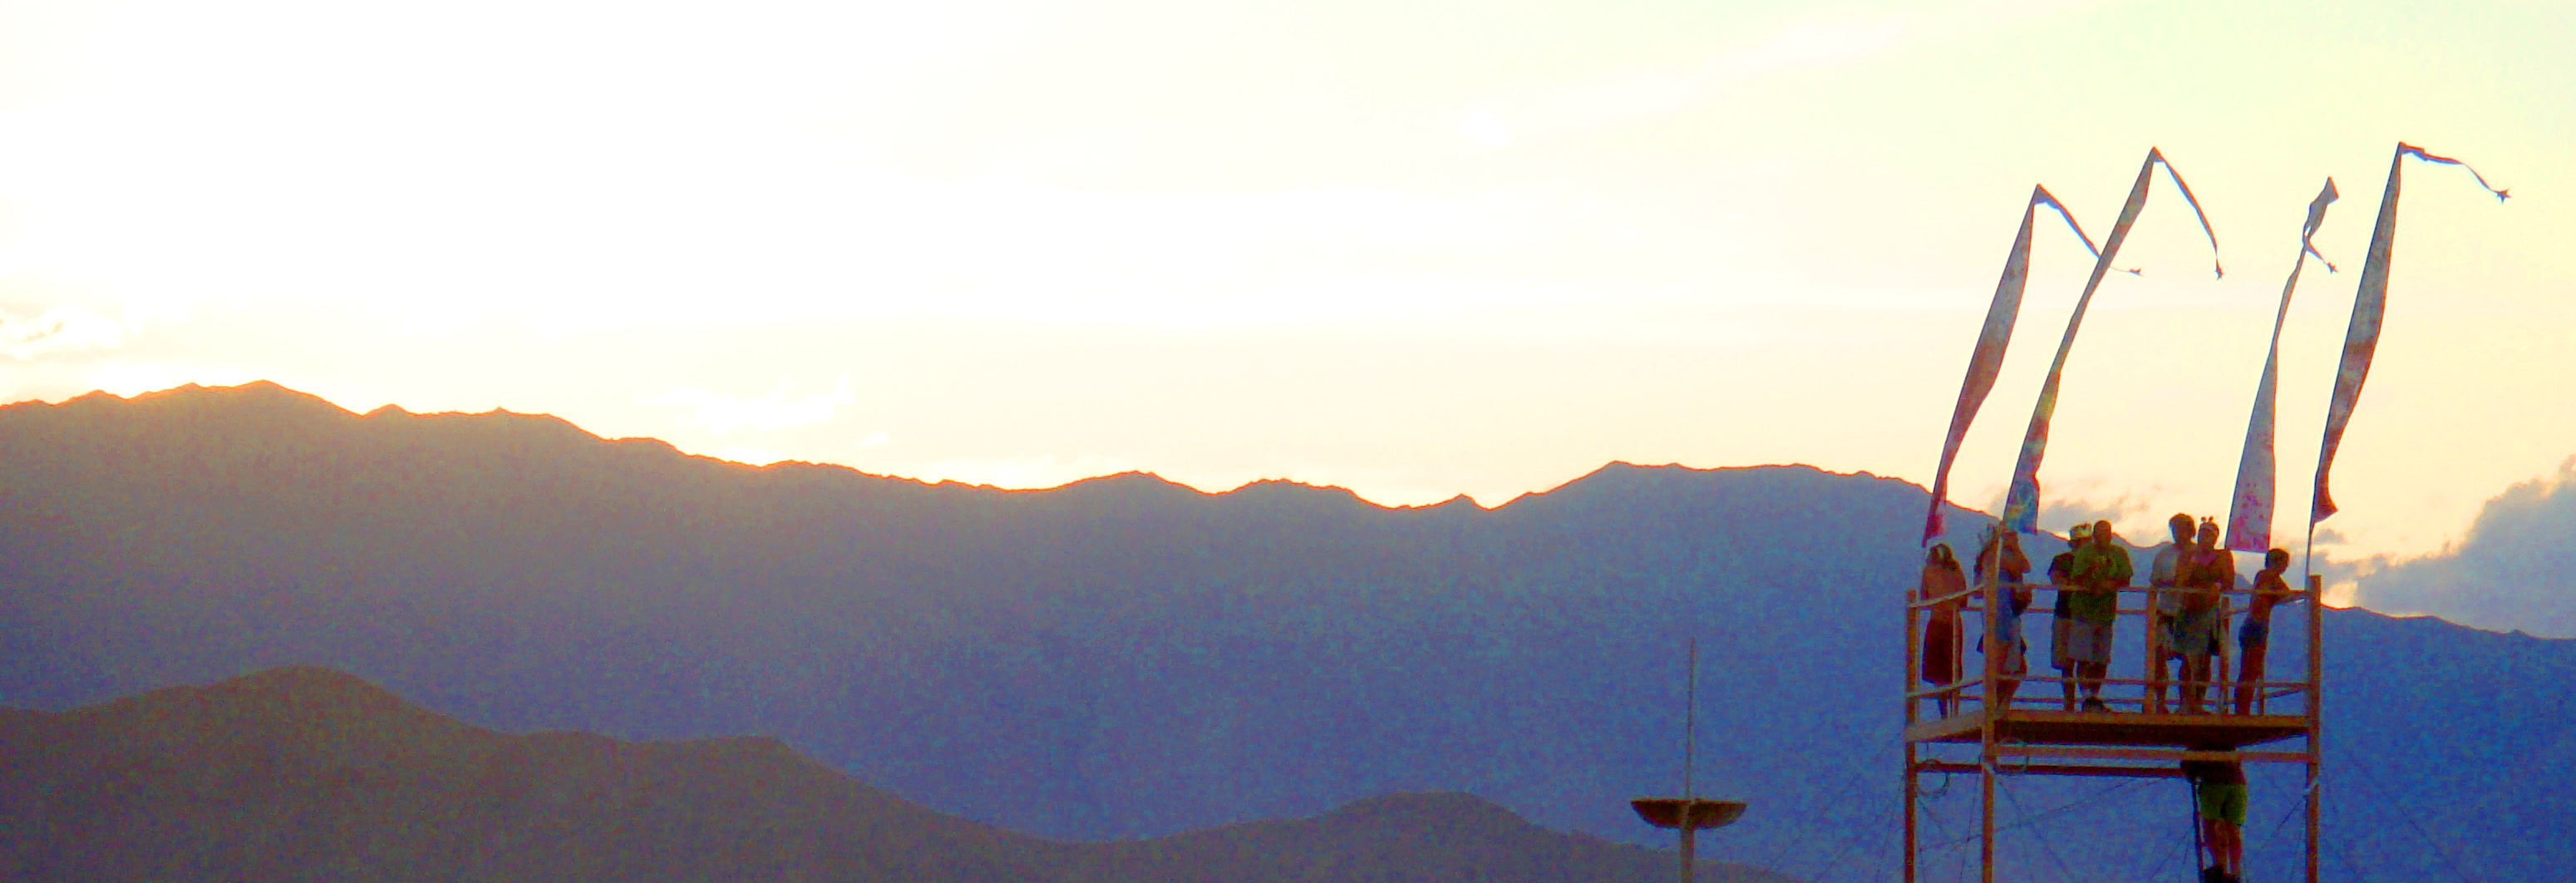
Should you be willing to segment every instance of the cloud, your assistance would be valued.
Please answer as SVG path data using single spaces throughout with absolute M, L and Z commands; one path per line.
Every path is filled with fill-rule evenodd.
M 2576 457 L 2570 457 L 2553 474 L 2518 484 L 2486 502 L 2464 538 L 2435 554 L 2397 562 L 2378 556 L 2359 568 L 2357 601 L 2374 609 L 2392 613 L 2429 613 L 2464 624 L 2491 629 L 2512 629 L 2554 637 L 2576 637 Z
M 764 432 L 788 427 L 818 423 L 830 419 L 840 406 L 853 401 L 849 376 L 845 374 L 837 379 L 831 391 L 791 398 L 792 382 L 783 380 L 766 396 L 754 398 L 726 398 L 694 387 L 677 389 L 648 400 L 647 404 L 695 408 L 691 421 L 720 434 L 745 427 Z M 725 454 L 727 459 L 751 461 Z M 762 456 L 767 452 L 756 452 L 752 456 Z
M 2150 545 L 2164 541 L 2163 517 L 2139 518 L 2148 511 L 2157 488 L 2142 492 L 2132 489 L 2110 497 L 2100 493 L 2100 479 L 2070 482 L 2091 493 L 2043 498 L 2037 517 L 2038 525 L 2043 532 L 2062 534 L 2073 524 L 2110 520 L 2116 533 L 2129 540 Z M 2006 494 L 2003 488 L 1993 488 L 1984 506 L 1987 513 L 2000 513 L 2005 509 Z
M 116 321 L 81 307 L 57 306 L 30 317 L 22 317 L 0 309 L 0 354 L 22 361 L 31 360 L 50 353 L 120 346 L 124 338 L 124 328 Z

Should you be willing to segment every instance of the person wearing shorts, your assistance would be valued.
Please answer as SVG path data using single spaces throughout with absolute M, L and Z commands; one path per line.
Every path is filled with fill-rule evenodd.
M 2107 519 L 2094 523 L 2088 543 L 2078 549 L 2072 562 L 2073 576 L 2080 589 L 2074 593 L 2066 653 L 2074 665 L 2084 697 L 2084 711 L 2109 711 L 2100 695 L 2108 669 L 2118 602 L 2117 590 L 2128 585 L 2134 573 L 2127 552 L 2114 544 L 2115 536 Z
M 2235 696 L 2235 712 L 2241 715 L 2254 713 L 2261 691 L 2260 684 L 2265 675 L 2269 628 L 2273 609 L 2280 601 L 2296 601 L 2303 593 L 2289 587 L 2282 578 L 2291 557 L 2284 549 L 2275 548 L 2268 551 L 2264 567 L 2256 577 L 2246 617 L 2238 632 L 2240 663 Z
M 1999 708 L 2011 708 L 2023 675 L 2027 672 L 2026 640 L 2023 633 L 2021 617 L 2033 601 L 2031 590 L 2024 582 L 2029 562 L 2020 547 L 2017 533 L 1997 525 L 1986 537 L 1979 552 L 1974 570 L 1975 585 L 1983 587 L 1989 574 L 1995 574 L 1999 603 L 1995 613 L 1993 641 L 1982 635 L 1977 648 L 1981 653 L 2000 653 L 1996 689 Z
M 2149 578 L 2150 586 L 2159 590 L 2154 612 L 2151 616 L 2150 633 L 2162 639 L 2160 648 L 2149 654 L 2145 710 L 2151 713 L 2163 713 L 2171 671 L 2171 660 L 2175 657 L 2174 622 L 2181 599 L 2180 593 L 2171 591 L 2176 585 L 2175 575 L 2178 563 L 2193 545 L 2195 520 L 2187 513 L 2177 513 L 2167 521 L 2173 540 L 2157 551 L 2152 560 Z
M 2233 760 L 2219 761 L 2183 761 L 2183 772 L 2193 786 L 2207 863 L 2202 873 L 2204 879 L 2234 883 L 2241 878 L 2243 850 L 2241 832 L 2246 813 L 2248 790 L 2241 764 Z
M 2068 532 L 2069 551 L 2054 556 L 2047 573 L 2055 595 L 2051 632 L 2051 663 L 2058 673 L 2064 710 L 2073 711 L 2077 709 L 2077 686 L 2074 674 L 2074 662 L 2068 655 L 2072 619 L 2071 604 L 2076 585 L 2073 576 L 2073 562 L 2075 551 L 2086 543 L 2092 526 L 2088 523 L 2074 525 Z
M 2236 581 L 2232 554 L 2219 545 L 2220 529 L 2213 521 L 2204 521 L 2199 527 L 2197 543 L 2187 548 L 2176 568 L 2175 577 L 2182 601 L 2173 615 L 2172 641 L 2174 651 L 2183 658 L 2181 706 L 2185 714 L 2204 714 L 2212 683 L 2222 678 L 2225 672 L 2213 663 L 2222 642 L 2223 592 Z M 2216 701 L 2223 705 L 2226 697 L 2222 687 Z

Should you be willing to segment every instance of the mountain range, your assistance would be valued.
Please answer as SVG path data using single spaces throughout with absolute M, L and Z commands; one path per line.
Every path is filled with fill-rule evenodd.
M 504 732 L 577 728 L 627 740 L 765 734 L 857 780 L 977 823 L 1063 840 L 1131 840 L 1270 819 L 1312 817 L 1383 794 L 1465 791 L 1547 827 L 1636 843 L 1657 842 L 1624 801 L 1681 791 L 1682 644 L 1700 644 L 1698 791 L 1751 800 L 1745 821 L 1704 841 L 1704 851 L 1813 880 L 1888 879 L 1894 869 L 1902 597 L 1918 567 L 1923 488 L 1895 479 L 1786 465 L 1707 470 L 1618 464 L 1501 506 L 1377 507 L 1341 490 L 1267 481 L 1212 495 L 1135 473 L 1031 492 L 918 482 L 805 463 L 750 466 L 685 455 L 650 439 L 601 440 L 551 416 L 349 412 L 292 390 L 260 384 L 0 407 L 0 704 L 48 710 L 299 663 L 347 670 L 451 717 Z M 2328 611 L 2328 877 L 2552 877 L 2576 849 L 2542 832 L 2576 829 L 2575 644 L 2351 610 Z M 2157 785 L 2015 781 L 2002 861 L 2015 878 L 2162 879 L 2189 843 L 2180 797 Z M 2279 866 L 2298 784 L 2279 770 L 2256 771 L 2255 868 Z M 1970 799 L 1938 790 L 1927 802 L 1935 860 L 1953 862 Z M 2274 656 L 2301 658 L 2291 633 Z
M 343 672 L 287 666 L 199 687 L 174 687 L 61 713 L 15 712 L 0 719 L 0 881 L 371 881 L 902 881 L 906 883 L 1079 883 L 1410 881 L 1577 883 L 1644 880 L 1671 873 L 1671 854 L 1541 829 L 1494 805 L 1463 794 L 1386 795 L 1314 818 L 1268 821 L 1129 842 L 1064 844 L 940 814 L 848 778 L 766 737 L 636 743 L 576 732 L 498 733 L 433 714 Z M 1717 880 L 1786 883 L 1780 876 L 1709 862 L 1701 871 Z

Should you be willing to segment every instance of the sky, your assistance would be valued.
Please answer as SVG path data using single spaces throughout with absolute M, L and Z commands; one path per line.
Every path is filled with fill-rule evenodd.
M 874 473 L 1030 488 L 1139 469 L 1214 492 L 1266 477 L 1342 486 L 1389 506 L 1468 496 L 1490 507 L 1618 461 L 1710 467 L 1795 462 L 1929 483 L 1963 368 L 2031 184 L 2049 186 L 2098 239 L 2149 147 L 2161 148 L 2206 206 L 2228 274 L 2214 280 L 2203 234 L 2162 179 L 2103 290 L 2073 350 L 2042 481 L 2051 514 L 2105 513 L 2144 539 L 2172 512 L 2221 513 L 2304 205 L 2330 175 L 2343 194 L 2315 242 L 2343 273 L 2305 275 L 2282 339 L 2278 540 L 2297 537 L 2328 387 L 2392 148 L 2401 140 L 2464 159 L 2516 198 L 2499 205 L 2456 167 L 2408 166 L 2386 335 L 2335 471 L 2338 514 L 2319 536 L 2319 553 L 2344 563 L 2343 599 L 2520 625 L 2576 619 L 2465 603 L 2456 559 L 2519 535 L 2490 521 L 2550 514 L 2576 441 L 2573 271 L 2553 247 L 2576 238 L 2576 15 L 2566 4 L 1362 2 L 427 2 L 0 0 L 0 401 L 270 379 L 353 409 L 552 412 L 604 437 L 653 436 L 713 457 L 841 463 Z M 2066 232 L 2041 228 L 2018 340 L 1952 477 L 1956 500 L 1995 509 L 2048 357 L 2092 261 Z M 2536 572 L 2515 592 L 2576 595 L 2562 577 Z

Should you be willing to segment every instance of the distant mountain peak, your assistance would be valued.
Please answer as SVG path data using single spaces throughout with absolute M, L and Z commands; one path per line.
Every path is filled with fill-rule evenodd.
M 265 720 L 302 725 L 340 725 L 356 719 L 402 718 L 414 723 L 433 721 L 454 724 L 435 713 L 415 705 L 391 691 L 358 676 L 327 667 L 308 665 L 288 665 L 256 671 L 204 685 L 168 687 L 83 710 L 102 713 L 118 708 L 166 717 L 213 716 L 229 720 Z
M 1361 799 L 1334 809 L 1322 818 L 1366 820 L 1373 823 L 1393 819 L 1434 821 L 1444 827 L 1464 823 L 1483 825 L 1501 824 L 1535 827 L 1520 815 L 1501 805 L 1469 793 L 1456 791 L 1435 791 L 1431 792 L 1398 792 Z
M 193 383 L 171 388 L 121 396 L 104 391 L 94 391 L 63 401 L 60 406 L 81 410 L 109 408 L 137 408 L 153 412 L 180 411 L 234 411 L 246 409 L 269 414 L 285 411 L 309 415 L 350 416 L 349 412 L 316 395 L 294 390 L 267 379 L 231 386 L 206 386 Z M 42 401 L 30 401 L 11 406 L 43 406 Z
M 356 675 L 325 666 L 301 664 L 290 664 L 256 671 L 207 685 L 212 689 L 292 692 L 296 693 L 379 696 L 399 702 L 392 693 Z

